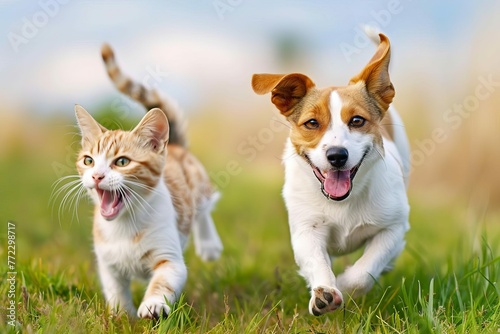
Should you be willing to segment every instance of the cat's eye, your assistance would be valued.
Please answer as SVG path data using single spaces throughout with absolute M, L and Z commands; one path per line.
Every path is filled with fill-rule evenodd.
M 353 117 L 352 117 L 349 123 L 349 126 L 352 127 L 357 128 L 361 127 L 365 124 L 366 120 L 366 119 L 360 116 L 355 116 Z
M 320 125 L 318 121 L 315 119 L 310 119 L 304 123 L 304 126 L 308 129 L 312 130 L 313 129 L 318 129 Z
M 90 156 L 85 156 L 83 160 L 84 165 L 89 166 L 93 165 L 94 161 L 93 160 Z
M 119 167 L 123 167 L 127 166 L 130 162 L 130 159 L 129 159 L 125 157 L 120 157 L 115 161 L 115 165 Z

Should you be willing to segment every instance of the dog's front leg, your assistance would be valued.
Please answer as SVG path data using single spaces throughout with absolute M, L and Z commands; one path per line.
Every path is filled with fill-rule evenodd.
M 326 241 L 328 234 L 326 228 L 316 227 L 309 227 L 305 228 L 302 224 L 301 227 L 291 231 L 292 245 L 296 262 L 299 267 L 299 272 L 306 280 L 311 290 L 311 298 L 309 304 L 309 312 L 314 315 L 318 316 L 327 312 L 334 311 L 342 305 L 343 300 L 341 292 L 337 289 L 336 280 L 331 268 L 331 263 L 326 246 Z
M 341 291 L 349 294 L 353 297 L 364 295 L 369 291 L 382 272 L 387 271 L 390 266 L 392 261 L 401 253 L 405 246 L 404 235 L 407 229 L 404 225 L 390 227 L 379 232 L 371 239 L 367 243 L 363 255 L 350 267 L 346 269 L 343 273 L 338 276 L 338 286 Z

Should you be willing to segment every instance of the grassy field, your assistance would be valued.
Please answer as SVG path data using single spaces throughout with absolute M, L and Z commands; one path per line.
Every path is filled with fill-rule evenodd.
M 65 209 L 58 218 L 58 201 L 53 207 L 49 202 L 53 183 L 58 177 L 72 173 L 74 138 L 70 120 L 62 122 L 52 121 L 29 130 L 30 136 L 12 135 L 8 146 L 0 146 L 0 214 L 2 219 L 0 272 L 2 277 L 0 332 L 45 333 L 272 333 L 495 333 L 500 331 L 500 231 L 498 214 L 491 210 L 478 212 L 460 204 L 449 206 L 428 201 L 416 195 L 412 195 L 411 228 L 407 236 L 407 248 L 397 262 L 394 270 L 381 278 L 380 282 L 365 298 L 346 300 L 344 308 L 326 316 L 314 317 L 306 312 L 309 298 L 304 280 L 297 274 L 290 245 L 286 214 L 280 194 L 282 178 L 278 159 L 271 159 L 267 170 L 259 160 L 247 164 L 222 190 L 223 196 L 213 215 L 225 246 L 222 258 L 214 263 L 204 263 L 195 256 L 192 245 L 185 253 L 189 276 L 183 295 L 168 318 L 157 322 L 128 319 L 126 315 L 115 317 L 107 312 L 100 290 L 92 253 L 90 207 L 85 201 L 78 206 L 78 215 Z M 227 156 L 208 158 L 211 153 L 202 142 L 216 139 L 194 134 L 191 146 L 212 171 L 224 170 Z M 15 224 L 16 259 L 14 270 L 7 267 L 8 221 Z M 336 260 L 334 268 L 337 273 L 356 258 L 357 254 Z M 15 298 L 10 297 L 9 271 L 16 271 Z M 135 302 L 139 303 L 145 286 L 137 282 L 133 287 Z M 16 307 L 15 328 L 10 325 L 8 315 L 11 299 Z M 194 133 L 203 126 L 194 124 Z

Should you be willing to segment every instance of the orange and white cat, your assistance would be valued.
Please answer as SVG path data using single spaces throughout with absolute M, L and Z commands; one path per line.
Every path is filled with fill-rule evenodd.
M 125 310 L 142 318 L 157 318 L 170 312 L 170 306 L 179 296 L 185 284 L 187 272 L 183 257 L 183 252 L 192 226 L 196 252 L 203 260 L 212 260 L 219 257 L 223 247 L 210 214 L 218 197 L 202 164 L 187 150 L 185 136 L 179 124 L 179 114 L 172 105 L 161 99 L 154 90 L 149 90 L 124 76 L 117 66 L 111 49 L 106 44 L 101 51 L 110 77 L 121 91 L 137 100 L 150 110 L 132 131 L 109 130 L 100 125 L 83 107 L 76 105 L 75 111 L 82 138 L 82 147 L 76 163 L 82 184 L 88 191 L 95 204 L 93 235 L 100 279 L 106 301 L 113 311 Z M 132 301 L 129 284 L 135 278 L 150 280 L 144 297 L 137 311 Z

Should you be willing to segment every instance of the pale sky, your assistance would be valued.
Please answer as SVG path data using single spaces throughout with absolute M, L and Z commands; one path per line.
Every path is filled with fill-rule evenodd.
M 375 47 L 363 44 L 358 26 L 376 22 L 391 39 L 395 56 L 394 65 L 396 76 L 404 69 L 427 69 L 426 63 L 436 57 L 440 70 L 428 69 L 440 80 L 468 62 L 472 52 L 471 41 L 487 20 L 499 21 L 500 7 L 496 0 L 464 1 L 399 0 L 379 1 L 219 0 L 197 1 L 177 0 L 173 1 L 89 0 L 84 1 L 52 0 L 28 1 L 0 0 L 0 98 L 6 103 L 38 113 L 72 112 L 73 103 L 96 106 L 117 96 L 104 71 L 99 54 L 100 45 L 105 41 L 113 45 L 122 69 L 138 80 L 149 80 L 162 91 L 173 97 L 188 111 L 201 103 L 215 103 L 219 96 L 229 94 L 232 101 L 222 107 L 234 108 L 251 96 L 250 77 L 253 72 L 276 72 L 291 70 L 312 73 L 318 83 L 325 85 L 340 80 L 343 85 L 354 68 L 358 68 L 370 58 Z M 295 58 L 285 65 L 276 43 L 291 40 Z

